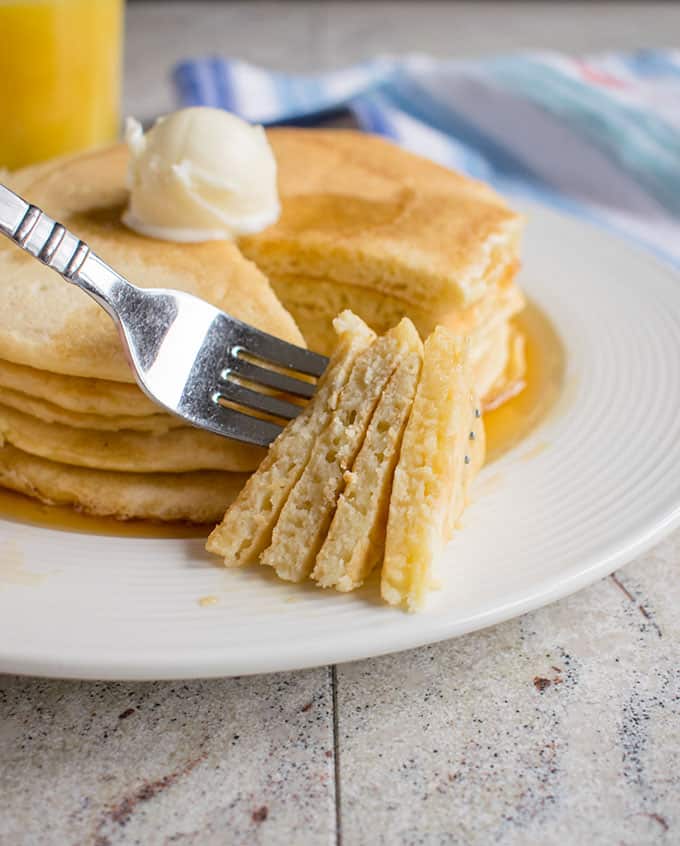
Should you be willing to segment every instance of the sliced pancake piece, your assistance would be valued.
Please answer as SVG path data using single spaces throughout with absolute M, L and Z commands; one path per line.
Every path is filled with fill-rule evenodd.
M 317 436 L 325 427 L 337 404 L 339 393 L 347 381 L 356 357 L 372 343 L 376 335 L 355 315 L 345 312 L 335 319 L 335 329 L 339 338 L 337 347 L 313 397 L 301 414 L 290 422 L 270 447 L 267 456 L 248 482 L 234 504 L 224 515 L 222 522 L 213 530 L 206 545 L 208 551 L 223 557 L 226 566 L 233 567 L 255 562 L 261 553 L 271 542 L 272 530 L 290 491 L 294 486 L 308 461 L 312 446 Z
M 357 358 L 348 380 L 341 392 L 336 410 L 314 443 L 308 463 L 286 501 L 272 534 L 272 543 L 261 556 L 261 563 L 273 567 L 279 577 L 291 581 L 301 581 L 309 575 L 332 518 L 338 496 L 344 484 L 344 473 L 351 468 L 364 439 L 368 425 L 386 384 L 403 356 L 419 343 L 417 332 L 409 319 L 403 319 L 399 325 L 377 340 Z
M 462 496 L 459 502 L 452 498 L 450 515 L 446 533 L 447 540 L 452 537 L 454 530 L 460 528 L 460 518 L 464 510 L 470 503 L 470 486 L 486 461 L 486 433 L 483 416 L 483 411 L 478 405 L 475 409 L 470 432 L 468 436 L 469 443 L 466 453 L 470 461 L 465 463 Z
M 221 470 L 233 472 L 243 472 L 255 469 L 266 454 L 261 448 L 238 442 L 192 427 L 172 429 L 162 434 L 125 430 L 110 432 L 100 430 L 76 428 L 56 423 L 49 424 L 0 403 L 0 436 L 21 450 L 57 462 L 96 469 L 129 472 L 185 472 L 197 470 Z
M 346 485 L 338 500 L 330 528 L 316 559 L 312 577 L 321 587 L 335 587 L 341 591 L 349 591 L 360 586 L 376 564 L 383 560 L 385 533 L 392 481 L 404 429 L 410 413 L 422 364 L 422 344 L 420 348 L 408 354 L 392 375 L 371 419 L 364 442 L 350 471 L 345 474 Z
M 277 161 L 282 213 L 278 221 L 263 231 L 238 241 L 242 251 L 270 277 L 296 273 L 377 289 L 420 307 L 459 306 L 475 302 L 493 284 L 517 269 L 521 220 L 490 187 L 411 153 L 384 139 L 357 131 L 279 128 L 267 132 Z
M 415 610 L 422 606 L 426 594 L 431 585 L 433 564 L 452 532 L 465 503 L 466 488 L 472 477 L 472 469 L 478 467 L 483 459 L 484 443 L 475 426 L 479 409 L 472 389 L 465 345 L 446 329 L 440 327 L 425 341 L 422 373 L 405 433 L 394 478 L 389 510 L 381 584 L 382 597 L 392 605 L 405 605 L 408 610 Z
M 129 430 L 163 434 L 170 430 L 188 426 L 179 418 L 163 412 L 141 416 L 122 415 L 108 416 L 71 411 L 41 398 L 3 387 L 0 391 L 0 399 L 2 404 L 46 423 L 56 423 L 79 429 L 90 429 L 108 431 Z
M 30 455 L 10 445 L 0 446 L 0 486 L 23 494 L 48 504 L 70 506 L 88 514 L 126 519 L 141 519 L 167 521 L 185 521 L 204 524 L 217 520 L 241 489 L 248 478 L 246 474 L 209 471 L 155 474 L 114 472 L 69 466 Z
M 42 399 L 69 411 L 81 414 L 93 414 L 101 416 L 144 416 L 158 414 L 161 409 L 147 397 L 136 384 L 99 379 L 64 375 L 17 364 L 0 359 L 0 397 L 5 388 L 13 390 Z

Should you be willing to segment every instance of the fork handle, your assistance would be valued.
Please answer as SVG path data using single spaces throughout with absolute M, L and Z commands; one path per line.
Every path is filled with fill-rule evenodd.
M 59 274 L 67 281 L 73 283 L 90 295 L 105 308 L 114 319 L 118 320 L 118 304 L 122 295 L 134 287 L 89 249 L 88 245 L 37 207 L 31 204 L 0 183 L 0 231 L 21 248 Z

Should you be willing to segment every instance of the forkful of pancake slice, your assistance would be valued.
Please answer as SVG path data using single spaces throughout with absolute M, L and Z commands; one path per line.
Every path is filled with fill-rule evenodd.
M 375 568 L 380 568 L 380 593 L 385 601 L 412 611 L 420 609 L 433 582 L 433 567 L 465 507 L 468 487 L 484 460 L 485 438 L 478 400 L 472 388 L 466 343 L 441 326 L 423 344 L 411 321 L 406 318 L 380 338 L 358 317 L 346 310 L 333 321 L 339 340 L 316 392 L 301 414 L 287 425 L 207 541 L 206 550 L 222 557 L 227 568 L 259 563 L 273 568 L 280 578 L 298 583 L 311 578 L 319 586 L 348 592 L 362 585 Z

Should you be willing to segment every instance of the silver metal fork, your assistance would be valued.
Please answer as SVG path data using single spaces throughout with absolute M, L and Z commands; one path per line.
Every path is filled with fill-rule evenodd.
M 329 361 L 326 357 L 271 336 L 232 317 L 193 295 L 181 291 L 137 288 L 109 266 L 71 232 L 0 183 L 0 231 L 20 247 L 90 295 L 115 321 L 138 385 L 156 403 L 195 426 L 245 442 L 266 446 L 278 435 L 286 421 L 300 413 L 301 404 L 261 392 L 263 387 L 304 399 L 313 395 L 317 383 L 292 374 L 320 377 Z M 263 420 L 259 413 L 275 418 Z

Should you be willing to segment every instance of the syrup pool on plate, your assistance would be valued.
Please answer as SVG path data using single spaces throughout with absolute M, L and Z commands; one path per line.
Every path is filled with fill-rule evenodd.
M 89 516 L 70 507 L 46 505 L 28 497 L 0 488 L 0 520 L 4 519 L 46 528 L 72 532 L 111 536 L 147 538 L 176 538 L 207 537 L 213 525 L 195 525 L 183 523 L 164 523 L 147 520 L 118 520 L 114 518 Z
M 539 308 L 530 302 L 513 322 L 524 335 L 527 369 L 524 379 L 525 383 L 523 390 L 499 407 L 484 414 L 487 446 L 486 465 L 501 457 L 529 435 L 551 410 L 559 396 L 563 385 L 565 359 L 563 346 L 551 322 Z

